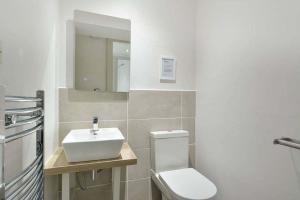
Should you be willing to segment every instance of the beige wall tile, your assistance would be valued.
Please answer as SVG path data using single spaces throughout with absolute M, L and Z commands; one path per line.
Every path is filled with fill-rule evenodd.
M 4 87 L 0 85 L 0 121 L 4 121 L 4 106 L 5 108 L 4 102 L 5 92 Z M 1 131 L 1 127 L 0 129 Z
M 189 145 L 189 165 L 190 167 L 195 168 L 195 145 L 193 144 L 191 145 Z
M 59 91 L 60 99 L 64 101 L 65 102 L 83 102 L 81 103 L 90 102 L 100 102 L 104 103 L 111 102 L 126 102 L 128 98 L 128 93 L 116 93 L 106 92 L 108 93 L 102 92 L 96 92 L 80 90 L 70 89 L 64 88 L 60 88 Z
M 83 121 L 91 121 L 93 117 L 97 116 L 100 120 L 126 120 L 127 116 L 127 103 L 119 102 L 121 103 L 78 103 L 60 102 L 59 109 L 60 109 L 59 116 L 59 121 L 62 122 Z
M 75 199 L 73 200 L 100 200 L 98 199 L 105 200 L 111 200 L 112 198 L 112 188 L 110 184 L 107 185 L 91 187 L 84 191 L 80 189 L 79 188 L 74 191 L 75 195 Z
M 153 200 L 162 200 L 162 197 L 161 192 L 157 186 L 153 181 L 152 179 L 150 182 L 150 199 Z
M 127 173 L 128 169 L 127 168 L 129 167 L 125 166 L 123 167 L 121 167 L 121 181 L 127 181 L 128 177 L 127 179 Z
M 180 129 L 181 124 L 180 119 L 181 118 L 176 118 L 174 119 L 156 119 L 136 120 L 128 120 L 128 141 L 131 147 L 134 148 L 150 148 L 150 131 L 169 130 Z
M 95 187 L 97 186 L 101 186 L 106 185 L 104 186 L 110 187 L 110 186 L 112 182 L 112 174 L 111 169 L 105 169 L 100 172 L 99 170 L 96 176 L 94 182 L 92 179 L 92 171 L 88 171 L 80 172 L 79 174 L 79 178 L 81 182 L 89 188 Z M 76 175 L 79 173 L 70 173 L 70 187 L 74 189 L 75 190 L 80 188 L 79 184 L 78 184 Z M 58 187 L 61 192 L 61 181 L 58 182 Z M 61 180 L 61 174 L 59 177 L 59 180 Z M 121 181 L 123 181 L 122 178 Z M 73 193 L 75 192 L 74 190 Z
M 61 144 L 61 143 L 64 138 L 69 132 L 70 130 L 75 129 L 85 129 L 92 128 L 92 121 L 90 122 L 63 122 L 59 123 L 59 144 Z M 99 121 L 99 127 L 102 128 L 106 128 L 115 127 L 119 128 L 126 140 L 127 136 L 127 122 L 126 120 L 118 121 L 120 120 L 115 120 L 113 121 Z
M 96 116 L 101 120 L 127 120 L 127 98 L 119 100 L 118 94 L 114 95 L 109 93 L 103 100 L 100 95 L 94 98 L 88 98 L 91 96 L 89 95 L 84 96 L 85 92 L 81 93 L 74 90 L 70 90 L 70 98 L 69 95 L 69 90 L 65 89 L 60 89 L 59 104 L 59 122 L 84 121 L 91 121 L 94 116 Z
M 182 129 L 189 131 L 189 144 L 194 144 L 195 142 L 195 118 L 182 118 Z
M 196 101 L 196 92 L 192 91 L 186 91 L 182 92 L 182 116 L 185 117 L 195 117 Z
M 57 200 L 58 198 L 58 185 L 59 179 L 58 181 L 58 176 L 46 176 L 45 179 L 45 196 L 44 194 L 45 200 Z
M 150 179 L 141 179 L 143 180 L 129 181 L 128 182 L 128 200 L 149 200 L 150 194 L 149 196 L 150 183 Z
M 0 132 L 3 133 L 4 132 L 4 128 L 5 122 L 1 120 L 0 121 Z
M 133 149 L 133 150 L 137 157 L 137 165 L 128 166 L 128 180 L 132 180 L 146 178 L 150 177 L 150 149 L 147 149 L 142 148 L 138 149 Z
M 111 184 L 112 180 L 112 174 L 111 169 L 105 169 L 103 170 L 98 172 L 96 176 L 94 182 L 92 179 L 92 171 L 90 171 L 80 172 L 80 178 L 85 178 L 86 184 L 88 186 L 97 186 L 105 184 Z M 76 184 L 78 188 L 78 184 L 76 182 Z
M 120 189 L 120 200 L 127 200 L 127 182 L 121 182 Z
M 86 181 L 87 186 L 90 187 L 108 184 L 111 184 L 112 180 L 111 182 L 112 174 L 111 169 L 104 169 L 104 170 L 100 172 L 98 170 L 98 174 L 97 174 L 95 179 L 93 182 L 91 175 L 92 171 L 90 171 L 80 172 L 81 176 L 80 175 L 81 180 L 83 178 L 82 175 L 83 175 Z M 79 186 L 76 180 L 76 173 L 71 173 L 70 176 L 70 186 L 74 188 L 74 187 L 79 188 Z M 127 172 L 126 167 L 121 167 L 121 181 L 123 182 L 127 180 L 127 175 L 126 177 Z M 61 191 L 61 182 L 59 182 L 58 186 L 60 189 Z
M 4 131 L 4 116 L 5 102 L 4 104 L 5 91 L 3 86 L 0 86 L 0 130 L 1 132 Z
M 171 118 L 180 117 L 181 113 L 180 104 L 180 92 L 164 91 L 130 91 L 129 95 L 128 110 L 128 115 L 129 119 L 138 119 L 159 118 Z

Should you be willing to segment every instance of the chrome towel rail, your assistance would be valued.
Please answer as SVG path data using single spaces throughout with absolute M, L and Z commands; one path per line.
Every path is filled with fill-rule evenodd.
M 5 112 L 0 113 L 4 115 L 5 123 L 0 129 L 4 131 L 2 134 L 0 131 L 0 163 L 2 163 L 2 173 L 0 172 L 0 200 L 44 200 L 44 177 L 43 166 L 44 144 L 44 92 L 38 90 L 35 97 L 7 96 L 3 97 L 6 104 L 11 102 L 22 103 L 22 107 L 27 103 L 35 103 L 36 106 L 26 107 L 24 108 L 8 108 L 3 111 Z M 6 144 L 10 142 L 32 134 L 36 134 L 36 157 L 32 163 L 10 180 L 5 180 L 5 175 L 6 167 L 4 163 L 5 159 L 4 154 Z M 22 127 L 22 129 L 17 129 L 17 127 Z
M 6 102 L 41 102 L 44 100 L 41 98 L 35 97 L 31 97 L 15 96 L 6 96 L 5 99 Z
M 40 116 L 36 116 L 28 119 L 12 122 L 11 123 L 9 119 L 7 124 L 9 124 L 5 126 L 5 129 L 8 129 L 17 127 L 33 123 L 38 122 L 44 117 L 42 115 L 38 115 Z
M 283 138 L 275 139 L 273 142 L 273 144 L 277 144 L 293 148 L 298 149 L 300 149 L 300 141 L 298 140 L 285 137 L 281 137 Z
M 29 198 L 27 199 L 32 199 L 33 197 L 37 195 L 41 188 L 43 180 L 42 177 L 42 175 L 41 175 L 38 181 L 39 182 L 37 182 L 26 191 L 30 191 L 26 194 L 24 194 L 24 195 L 21 199 L 23 200 Z
M 22 108 L 10 109 L 6 109 L 5 112 L 6 115 L 18 115 L 25 116 L 29 115 L 30 116 L 35 114 L 35 113 L 43 111 L 41 107 L 31 107 L 29 108 Z
M 43 126 L 42 124 L 39 124 L 34 127 L 24 131 L 16 133 L 9 135 L 8 134 L 5 138 L 5 143 L 11 142 L 12 141 L 23 137 L 31 134 L 37 131 L 42 130 Z
M 27 168 L 18 175 L 11 181 L 7 183 L 6 188 L 8 190 L 10 189 L 23 179 L 23 178 L 27 176 L 26 175 L 30 174 L 31 171 L 38 165 L 42 162 L 42 155 L 41 155 L 35 159 Z
M 33 184 L 33 183 L 38 181 L 40 176 L 42 175 L 42 171 L 41 170 L 38 170 L 34 171 L 30 176 L 29 175 L 27 179 L 22 182 L 22 184 L 19 184 L 17 188 L 11 193 L 7 195 L 7 200 L 16 198 L 19 194 L 25 191 L 27 186 Z

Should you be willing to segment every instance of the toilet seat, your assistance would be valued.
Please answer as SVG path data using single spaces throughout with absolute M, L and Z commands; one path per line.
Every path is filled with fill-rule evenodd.
M 187 168 L 183 169 L 175 170 L 160 172 L 159 174 L 159 178 L 175 197 L 176 199 L 181 200 L 201 200 L 208 199 L 212 197 L 216 194 L 217 190 L 216 186 L 209 180 L 204 176 L 194 169 L 192 168 Z

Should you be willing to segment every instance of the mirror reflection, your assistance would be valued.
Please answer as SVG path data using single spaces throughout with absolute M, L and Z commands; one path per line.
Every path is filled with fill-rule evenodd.
M 75 22 L 75 89 L 104 92 L 128 92 L 130 87 L 130 21 L 122 19 L 118 22 L 118 18 L 111 17 L 112 24 L 109 23 L 110 17 L 106 16 L 102 16 L 105 17 L 97 23 L 92 24 L 84 22 Z M 101 25 L 101 21 L 105 21 L 104 25 Z M 101 18 L 102 14 L 97 17 Z

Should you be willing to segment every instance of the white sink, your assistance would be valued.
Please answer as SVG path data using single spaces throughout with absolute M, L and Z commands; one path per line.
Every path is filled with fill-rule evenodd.
M 103 128 L 98 130 L 95 135 L 90 129 L 83 129 L 71 130 L 68 134 L 64 139 L 62 143 L 68 162 L 75 162 L 104 159 L 115 158 L 119 156 L 124 141 L 124 137 L 118 128 Z

